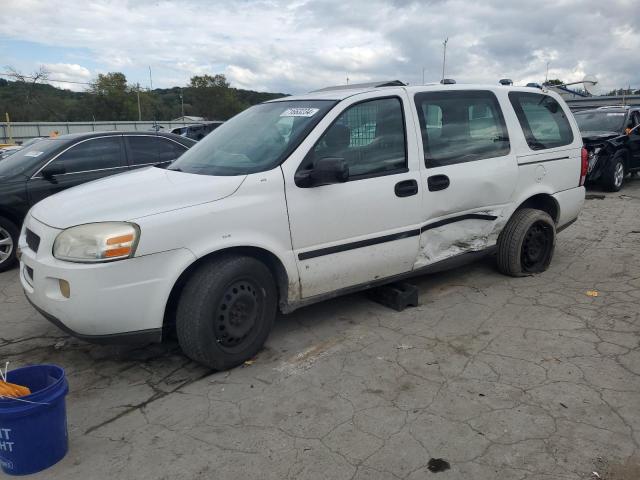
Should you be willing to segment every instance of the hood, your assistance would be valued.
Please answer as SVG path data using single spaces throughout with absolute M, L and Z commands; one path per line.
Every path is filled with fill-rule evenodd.
M 600 143 L 607 140 L 620 136 L 620 133 L 613 131 L 586 131 L 581 133 L 584 143 Z
M 31 215 L 38 220 L 52 227 L 62 229 L 81 224 L 106 221 L 125 221 L 218 200 L 233 194 L 247 176 L 212 176 L 192 174 L 151 167 L 105 178 L 78 186 L 44 199 L 32 208 Z

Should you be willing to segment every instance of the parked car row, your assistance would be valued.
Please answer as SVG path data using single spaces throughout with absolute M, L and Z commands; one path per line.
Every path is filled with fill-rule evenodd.
M 0 272 L 9 269 L 16 261 L 16 250 L 20 227 L 29 209 L 39 201 L 53 194 L 77 185 L 111 175 L 146 166 L 167 166 L 197 142 L 190 139 L 171 134 L 147 134 L 139 132 L 92 132 L 41 139 L 25 147 L 0 161 Z M 83 202 L 65 207 L 71 209 L 92 208 Z
M 394 82 L 377 85 L 355 85 L 273 100 L 250 108 L 228 121 L 165 168 L 148 168 L 102 179 L 50 196 L 33 206 L 22 223 L 20 218 L 31 204 L 65 183 L 78 169 L 87 181 L 112 172 L 171 161 L 171 156 L 152 155 L 150 146 L 138 149 L 139 133 L 73 138 L 65 147 L 49 142 L 0 163 L 0 175 L 10 175 L 2 197 L 13 197 L 14 225 L 23 224 L 19 239 L 21 284 L 30 303 L 48 319 L 70 334 L 95 342 L 159 341 L 167 331 L 175 330 L 182 349 L 191 358 L 214 369 L 227 369 L 252 357 L 264 344 L 278 310 L 285 313 L 318 301 L 411 276 L 441 270 L 495 251 L 499 271 L 515 277 L 543 272 L 552 260 L 557 234 L 576 220 L 584 201 L 588 159 L 576 121 L 558 94 L 530 88 L 505 86 L 446 85 L 410 86 Z M 172 141 L 176 156 L 190 146 L 177 138 L 151 135 L 146 139 Z M 94 148 L 90 155 L 76 155 L 73 148 Z

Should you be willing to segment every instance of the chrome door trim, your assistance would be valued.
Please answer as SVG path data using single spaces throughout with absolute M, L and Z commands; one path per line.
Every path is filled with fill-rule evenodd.
M 61 155 L 72 148 L 82 143 L 93 140 L 98 139 L 105 138 L 122 137 L 122 134 L 110 134 L 96 137 L 86 138 L 88 139 L 81 140 L 69 146 L 57 154 L 47 162 L 31 176 L 30 180 L 36 178 L 40 179 L 45 178 L 42 176 L 36 177 L 40 172 Z M 107 169 L 102 169 L 92 170 L 77 172 L 72 172 L 63 174 L 61 175 L 65 175 L 95 171 L 106 170 L 118 168 L 123 168 L 121 167 L 111 167 Z M 128 164 L 123 167 L 128 167 Z

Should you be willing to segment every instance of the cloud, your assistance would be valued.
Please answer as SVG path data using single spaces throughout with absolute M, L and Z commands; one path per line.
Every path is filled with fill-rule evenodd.
M 635 59 L 640 48 L 640 17 L 634 0 L 538 0 L 535 4 L 497 0 L 385 0 L 311 0 L 307 1 L 255 0 L 222 1 L 186 0 L 175 2 L 164 0 L 104 0 L 92 2 L 68 0 L 57 5 L 54 13 L 45 0 L 3 0 L 3 14 L 9 21 L 0 23 L 0 38 L 35 42 L 61 49 L 83 47 L 89 49 L 98 71 L 124 71 L 131 81 L 147 82 L 149 65 L 153 71 L 154 86 L 167 87 L 187 83 L 192 74 L 225 73 L 234 87 L 296 93 L 345 82 L 347 75 L 352 82 L 379 79 L 398 79 L 419 84 L 424 67 L 427 82 L 440 80 L 443 39 L 449 37 L 446 76 L 465 82 L 495 82 L 507 76 L 517 82 L 542 81 L 549 61 L 549 76 L 578 81 L 584 73 L 597 74 L 606 90 L 630 84 L 640 89 L 640 70 Z
M 86 89 L 86 83 L 91 81 L 92 75 L 89 69 L 77 64 L 57 63 L 45 63 L 41 65 L 49 72 L 49 79 L 48 83 L 59 88 L 69 89 L 76 91 L 81 91 Z

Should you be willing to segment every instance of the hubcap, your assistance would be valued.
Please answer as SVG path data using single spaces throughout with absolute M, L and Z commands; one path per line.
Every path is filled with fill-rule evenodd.
M 550 254 L 553 243 L 553 233 L 551 227 L 544 222 L 538 221 L 533 224 L 526 233 L 522 246 L 521 261 L 524 271 L 529 272 L 537 272 L 543 270 Z
M 14 247 L 13 240 L 11 236 L 8 231 L 1 227 L 0 228 L 0 263 L 4 262 L 10 258 L 13 252 Z
M 622 184 L 624 176 L 624 167 L 621 162 L 616 165 L 616 166 L 614 174 L 614 182 L 616 187 L 620 187 Z
M 214 321 L 215 337 L 220 346 L 227 349 L 239 346 L 248 340 L 253 331 L 260 313 L 262 301 L 258 293 L 257 287 L 251 281 L 243 280 L 234 283 L 227 288 L 216 310 Z

